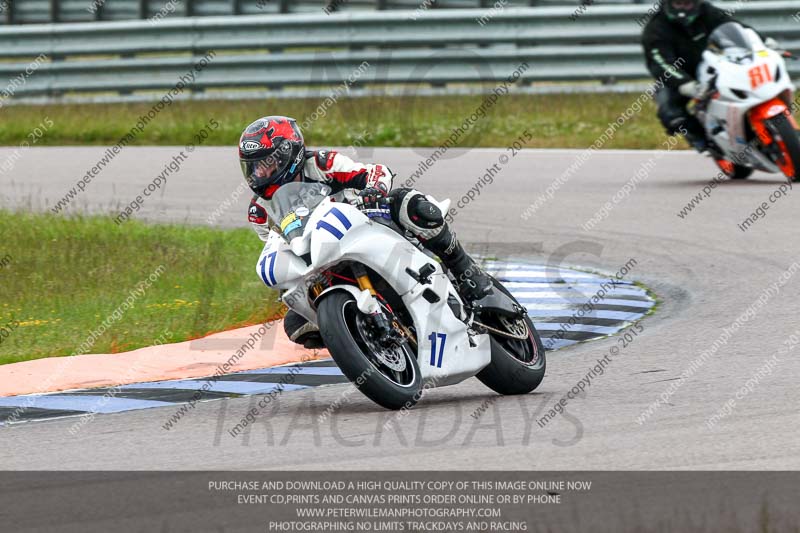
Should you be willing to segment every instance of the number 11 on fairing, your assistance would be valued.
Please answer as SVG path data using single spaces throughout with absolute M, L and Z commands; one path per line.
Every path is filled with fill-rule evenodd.
M 441 368 L 443 360 L 443 356 L 447 335 L 443 333 L 439 333 L 433 332 L 428 338 L 431 342 L 431 352 L 430 365 Z M 438 360 L 437 359 L 437 343 L 438 344 Z M 438 343 L 437 339 L 442 342 Z

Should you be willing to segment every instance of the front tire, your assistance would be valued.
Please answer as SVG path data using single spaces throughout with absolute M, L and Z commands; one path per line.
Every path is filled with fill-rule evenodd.
M 396 353 L 386 348 L 382 358 L 378 352 L 381 348 L 371 340 L 369 326 L 365 316 L 358 308 L 352 295 L 343 291 L 335 291 L 323 297 L 318 306 L 318 317 L 321 335 L 332 357 L 347 378 L 366 396 L 379 405 L 388 409 L 397 410 L 414 406 L 422 394 L 421 372 L 415 355 L 406 343 L 396 348 Z
M 491 345 L 491 363 L 475 376 L 489 388 L 500 394 L 507 395 L 527 394 L 536 389 L 544 378 L 546 367 L 546 361 L 545 350 L 539 335 L 527 313 L 522 320 L 527 328 L 528 334 L 527 340 L 521 341 L 506 338 L 489 332 Z M 513 299 L 511 293 L 498 281 L 492 278 L 495 290 L 499 290 Z
M 787 178 L 794 180 L 800 179 L 800 137 L 798 137 L 798 131 L 794 129 L 793 121 L 789 119 L 786 115 L 778 115 L 765 121 L 769 130 L 773 133 L 774 140 L 778 145 L 782 153 L 782 157 L 775 162 Z

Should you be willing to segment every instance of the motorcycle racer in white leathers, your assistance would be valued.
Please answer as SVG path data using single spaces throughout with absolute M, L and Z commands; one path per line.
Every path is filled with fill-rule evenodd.
M 281 116 L 269 116 L 258 119 L 245 129 L 239 141 L 239 157 L 244 176 L 254 194 L 249 207 L 248 218 L 260 238 L 265 241 L 269 233 L 269 223 L 265 205 L 280 186 L 295 181 L 320 182 L 330 186 L 334 194 L 351 188 L 357 191 L 349 202 L 366 211 L 388 205 L 391 218 L 396 224 L 419 240 L 424 247 L 439 257 L 455 278 L 458 291 L 467 302 L 476 302 L 491 293 L 491 279 L 471 259 L 445 221 L 442 211 L 424 193 L 408 188 L 392 189 L 393 174 L 389 168 L 380 164 L 367 164 L 356 162 L 345 155 L 329 150 L 306 150 L 302 134 L 294 119 Z M 289 339 L 310 348 L 322 346 L 318 329 L 296 313 L 288 311 L 284 323 Z

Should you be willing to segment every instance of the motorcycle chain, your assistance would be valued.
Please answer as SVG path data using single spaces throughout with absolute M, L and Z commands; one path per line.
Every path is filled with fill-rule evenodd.
M 497 329 L 484 324 L 477 321 L 473 319 L 473 324 L 481 327 L 497 335 L 515 340 L 527 340 L 530 333 L 529 327 L 525 323 L 526 329 L 526 335 L 517 335 L 503 331 Z

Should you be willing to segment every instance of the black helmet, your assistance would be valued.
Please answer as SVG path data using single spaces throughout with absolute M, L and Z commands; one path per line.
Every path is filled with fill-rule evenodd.
M 293 180 L 302 170 L 305 152 L 304 138 L 294 119 L 282 116 L 268 116 L 259 119 L 249 125 L 242 134 L 239 143 L 239 157 L 244 178 L 254 193 L 268 200 L 278 187 Z
M 662 7 L 668 19 L 673 22 L 677 22 L 685 26 L 690 26 L 697 18 L 704 0 L 662 0 Z

